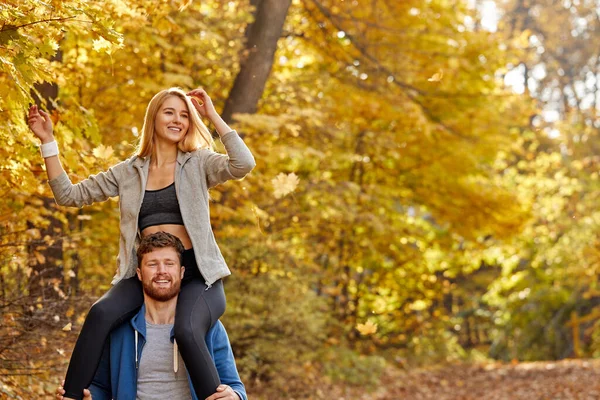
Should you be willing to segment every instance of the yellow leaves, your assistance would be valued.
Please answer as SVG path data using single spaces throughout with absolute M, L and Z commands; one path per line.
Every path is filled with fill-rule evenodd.
M 328 295 L 331 297 L 333 297 L 341 295 L 342 291 L 340 287 L 336 286 L 332 287 L 326 287 L 322 289 L 322 291 L 323 293 Z
M 101 159 L 110 159 L 114 152 L 113 148 L 110 146 L 101 145 L 97 147 L 92 151 L 92 152 L 95 157 Z
M 126 2 L 122 0 L 110 0 L 110 8 L 112 8 L 113 13 L 118 17 L 126 17 L 127 22 L 140 22 L 145 20 L 145 17 L 143 15 L 143 7 L 139 6 L 135 6 Z M 109 8 L 109 3 L 105 5 Z
M 96 161 L 95 157 L 84 155 L 81 157 L 85 164 L 92 166 L 95 165 Z
M 192 4 L 193 0 L 183 0 L 181 5 L 180 5 L 178 9 L 180 13 L 181 12 L 183 11 L 187 8 Z
M 36 251 L 35 253 L 34 251 L 34 256 L 37 261 L 38 264 L 44 264 L 46 260 L 44 255 L 41 253 Z
M 49 39 L 40 45 L 39 48 L 40 53 L 44 56 L 51 56 L 55 54 L 59 47 L 57 42 L 53 39 Z
M 27 236 L 28 236 L 32 239 L 39 239 L 41 238 L 41 234 L 39 229 L 31 228 L 33 229 L 28 229 L 26 232 Z
M 580 160 L 575 160 L 571 162 L 572 167 L 577 170 L 580 171 L 582 171 L 584 168 L 584 163 Z
M 58 283 L 59 282 L 55 282 L 57 283 L 52 286 L 55 291 L 61 299 L 66 299 L 67 297 L 65 293 L 59 288 Z
M 92 49 L 98 52 L 104 51 L 106 53 L 110 55 L 114 53 L 114 51 L 123 47 L 124 47 L 122 36 L 118 38 L 116 43 L 107 40 L 103 37 L 98 38 L 100 39 L 93 40 L 93 44 Z
M 378 328 L 378 325 L 369 320 L 364 324 L 360 323 L 359 322 L 356 326 L 357 331 L 358 330 L 361 335 L 366 336 L 372 335 L 376 333 Z
M 410 309 L 416 311 L 421 311 L 425 310 L 428 306 L 427 302 L 426 302 L 422 300 L 417 300 L 409 305 Z
M 298 137 L 300 136 L 301 126 L 297 124 L 289 124 L 291 125 L 287 126 L 288 130 L 289 130 L 293 137 Z
M 60 120 L 60 115 L 59 111 L 55 109 L 50 112 L 50 118 L 54 126 L 56 127 L 56 126 Z
M 448 66 L 449 66 L 451 70 L 456 70 L 459 68 L 461 63 L 459 58 L 455 57 L 453 57 L 448 60 Z
M 178 73 L 166 72 L 162 75 L 166 86 L 171 86 L 190 87 L 194 87 L 194 81 L 192 77 L 187 73 Z
M 85 320 L 87 313 L 83 312 L 85 313 L 82 313 L 78 314 L 76 320 L 75 319 L 76 324 L 81 325 L 85 322 Z
M 285 173 L 281 173 L 271 180 L 274 190 L 274 196 L 277 198 L 281 198 L 294 191 L 297 187 L 299 183 L 299 179 L 295 173 L 291 173 L 286 175 Z
M 520 33 L 513 41 L 514 45 L 519 48 L 525 48 L 529 47 L 529 39 L 532 34 L 532 32 L 528 29 L 526 29 Z
M 255 206 L 252 206 L 252 210 L 253 214 L 255 217 L 258 229 L 260 230 L 260 232 L 264 234 L 264 232 L 261 226 L 261 219 L 268 220 L 269 216 L 268 213 L 261 209 Z
M 442 79 L 444 74 L 442 70 L 439 70 L 439 71 L 433 74 L 428 80 L 430 82 L 440 82 Z
M 110 49 L 112 45 L 113 44 L 102 37 L 98 38 L 100 39 L 94 40 L 93 41 L 93 50 L 99 52 L 102 50 L 106 49 Z

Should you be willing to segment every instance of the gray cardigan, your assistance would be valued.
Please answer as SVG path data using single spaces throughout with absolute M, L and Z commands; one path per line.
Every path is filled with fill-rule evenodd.
M 217 280 L 231 274 L 215 240 L 210 222 L 208 189 L 231 179 L 241 179 L 255 167 L 255 161 L 249 149 L 235 130 L 220 136 L 228 155 L 205 149 L 185 153 L 178 151 L 175 175 L 175 187 L 185 227 L 190 237 L 199 269 L 209 287 Z M 49 182 L 56 201 L 59 205 L 79 207 L 106 200 L 110 197 L 119 196 L 120 218 L 120 233 L 119 254 L 117 259 L 118 271 L 111 284 L 115 284 L 122 279 L 134 277 L 137 266 L 136 249 L 140 239 L 138 227 L 138 216 L 143 199 L 148 175 L 150 157 L 141 158 L 134 156 L 101 173 L 91 176 L 79 183 L 73 185 L 65 172 Z

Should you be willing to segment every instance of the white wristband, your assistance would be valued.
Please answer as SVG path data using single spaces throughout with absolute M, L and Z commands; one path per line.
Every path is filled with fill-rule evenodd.
M 59 151 L 58 146 L 56 141 L 52 141 L 52 142 L 45 143 L 40 146 L 41 154 L 43 158 L 46 158 L 58 155 Z

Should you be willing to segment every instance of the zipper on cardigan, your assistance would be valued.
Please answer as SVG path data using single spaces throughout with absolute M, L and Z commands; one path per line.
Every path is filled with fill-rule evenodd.
M 175 189 L 177 198 L 179 199 L 179 188 L 181 180 L 181 176 L 183 173 L 183 168 L 185 164 L 191 157 L 186 157 L 180 164 L 178 163 L 176 167 L 176 171 L 174 183 L 175 183 Z M 205 292 L 213 286 L 208 281 L 204 281 L 206 286 Z M 181 210 L 181 205 L 180 210 L 183 222 L 185 227 L 185 221 L 184 214 Z M 193 242 L 193 237 L 189 237 L 192 243 L 192 248 L 196 249 Z M 201 264 L 197 263 L 197 267 L 202 275 L 202 271 L 200 267 Z M 196 258 L 196 253 L 195 256 Z

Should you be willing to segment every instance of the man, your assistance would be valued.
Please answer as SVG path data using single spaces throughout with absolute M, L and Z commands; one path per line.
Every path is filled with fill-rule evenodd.
M 181 261 L 181 254 L 184 249 L 182 243 L 176 236 L 163 232 L 159 232 L 144 237 L 137 250 L 139 263 L 137 274 L 143 286 L 144 304 L 136 316 L 113 331 L 105 347 L 100 364 L 90 387 L 83 392 L 86 399 L 103 400 L 125 400 L 130 399 L 149 400 L 165 398 L 203 400 L 197 398 L 174 340 L 173 328 L 177 299 L 184 271 Z M 245 389 L 239 377 L 227 334 L 221 322 L 217 321 L 207 334 L 205 339 L 222 383 L 207 400 L 247 400 Z M 59 387 L 57 391 L 57 397 L 62 400 L 63 388 Z

